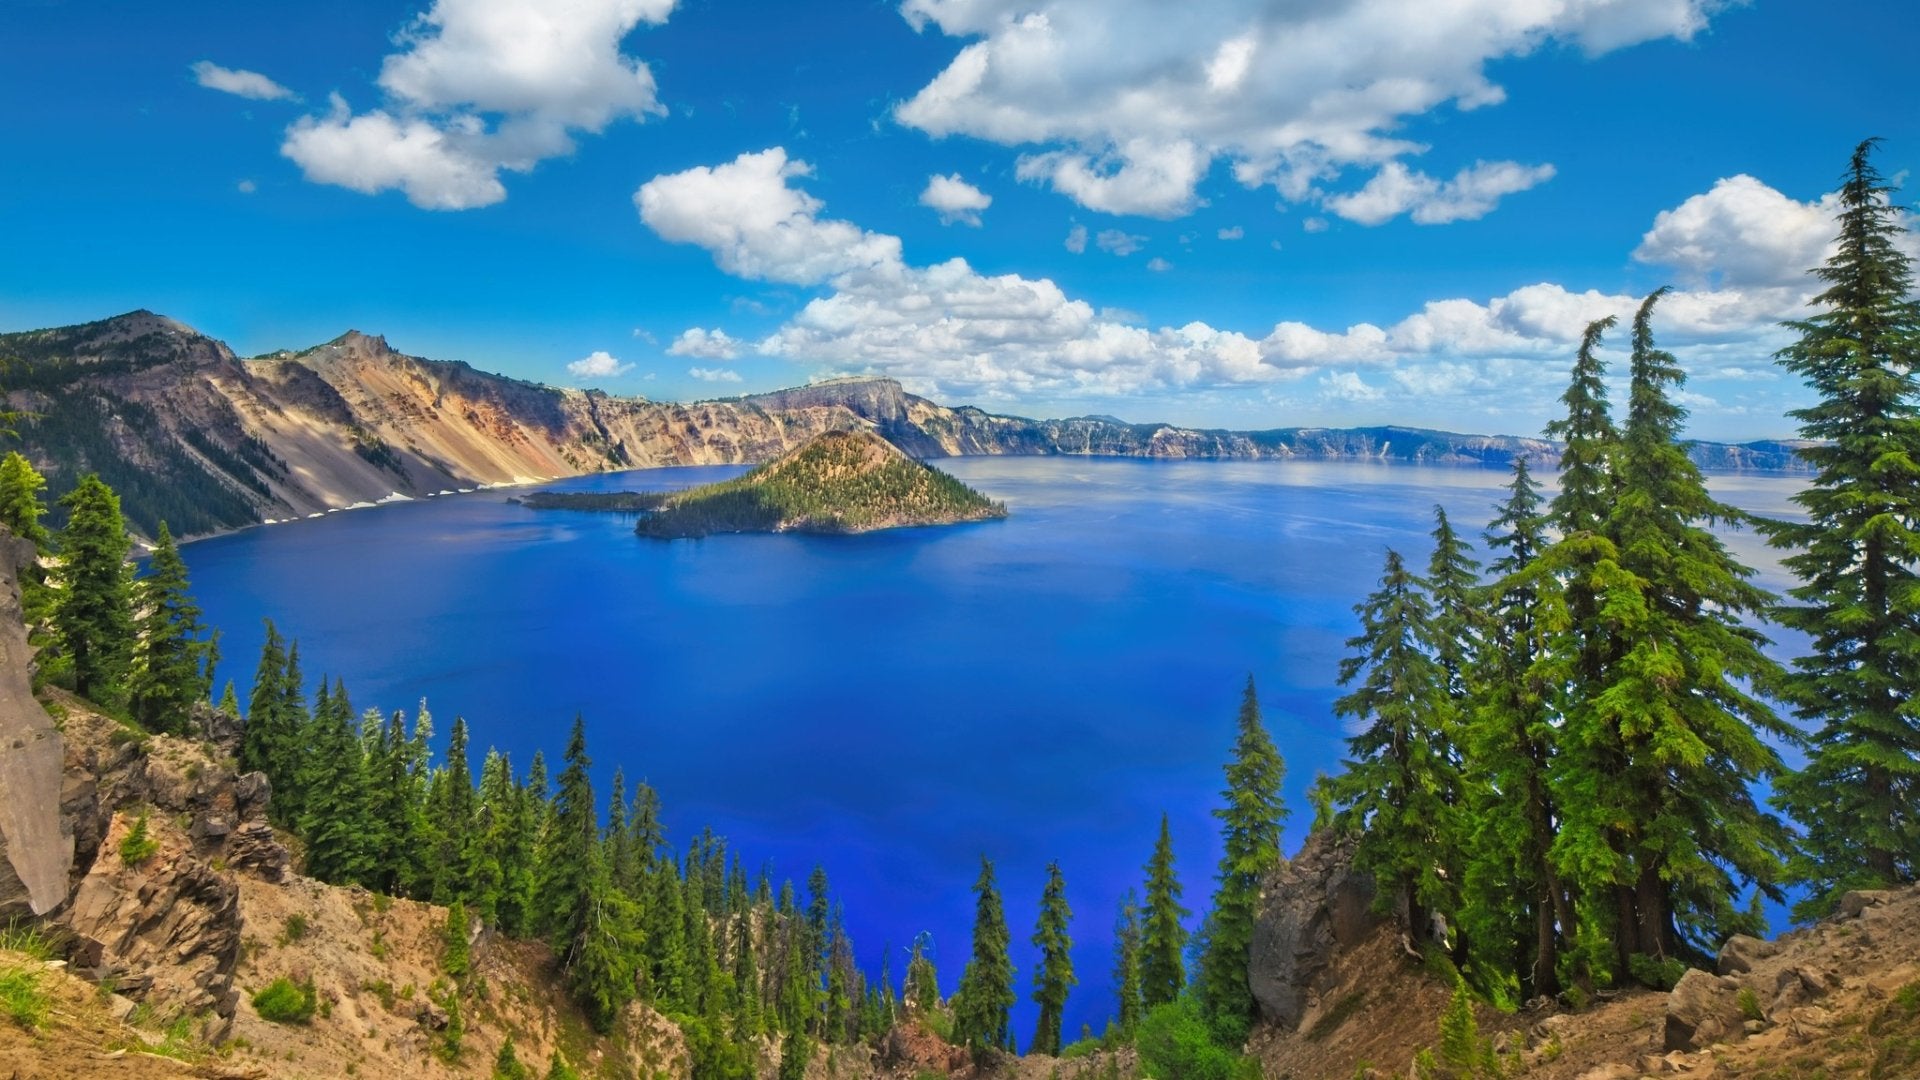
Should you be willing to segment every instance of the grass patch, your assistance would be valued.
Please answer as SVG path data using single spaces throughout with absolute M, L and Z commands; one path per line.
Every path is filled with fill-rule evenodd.
M 21 967 L 0 967 L 0 1013 L 4 1013 L 13 1023 L 28 1030 L 36 1030 L 44 1024 L 50 1008 L 50 996 L 41 983 L 41 972 Z
M 309 1024 L 317 1006 L 317 995 L 311 981 L 297 984 L 283 975 L 254 995 L 251 1002 L 262 1018 L 272 1022 L 287 1024 Z
M 42 927 L 30 922 L 15 920 L 0 926 L 0 951 L 16 952 L 38 961 L 54 960 L 57 952 L 52 939 Z
M 1736 995 L 1736 1003 L 1744 1018 L 1751 1021 L 1765 1021 L 1764 1012 L 1753 989 L 1743 986 Z
M 300 941 L 306 935 L 308 928 L 308 920 L 306 915 L 302 913 L 294 913 L 286 916 L 280 941 L 281 946 Z
M 1323 1040 L 1361 1008 L 1365 1004 L 1366 995 L 1363 990 L 1356 990 L 1344 996 L 1313 1023 L 1303 1036 L 1309 1041 L 1318 1042 Z

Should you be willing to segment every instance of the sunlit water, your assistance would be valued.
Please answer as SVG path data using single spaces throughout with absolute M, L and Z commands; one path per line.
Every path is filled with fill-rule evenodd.
M 864 966 L 877 975 L 886 949 L 897 986 L 912 936 L 930 930 L 945 990 L 952 990 L 965 960 L 979 856 L 992 858 L 1005 899 L 1020 982 L 1015 1031 L 1023 1047 L 1031 1030 L 1032 929 L 1048 861 L 1059 860 L 1067 884 L 1080 985 L 1068 1003 L 1068 1034 L 1109 1016 L 1112 927 L 1123 892 L 1138 883 L 1162 812 L 1168 813 L 1188 907 L 1204 909 L 1219 851 L 1214 809 L 1244 679 L 1256 679 L 1268 725 L 1288 763 L 1289 849 L 1304 832 L 1304 786 L 1339 762 L 1345 732 L 1330 712 L 1336 667 L 1388 546 L 1424 566 L 1436 502 L 1476 538 L 1508 480 L 1499 470 L 1360 463 L 1242 463 L 976 457 L 938 464 L 1011 508 L 1007 521 L 842 538 L 758 535 L 666 542 L 637 539 L 622 516 L 523 509 L 498 490 L 341 514 L 190 544 L 186 560 L 244 699 L 267 616 L 298 641 L 307 677 L 343 676 L 357 708 L 411 709 L 425 696 L 442 739 L 456 713 L 472 726 L 475 761 L 488 745 L 510 752 L 519 769 L 541 748 L 555 771 L 574 714 L 586 717 L 597 794 L 604 800 L 615 766 L 660 790 L 676 844 L 709 825 L 758 866 L 802 884 L 815 861 L 826 866 Z M 686 468 L 583 478 L 552 486 L 573 491 L 680 487 L 738 474 L 738 468 Z M 1715 491 L 1747 509 L 1781 515 L 1798 480 L 1775 477 L 1720 477 Z M 1736 533 L 1729 542 L 1775 588 L 1785 584 L 1759 537 Z

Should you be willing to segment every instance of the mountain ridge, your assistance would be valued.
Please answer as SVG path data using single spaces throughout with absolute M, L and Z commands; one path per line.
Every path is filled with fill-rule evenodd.
M 0 335 L 0 390 L 7 407 L 29 414 L 17 426 L 22 451 L 49 477 L 51 499 L 93 470 L 121 493 L 130 523 L 149 537 L 165 519 L 177 536 L 196 537 L 382 501 L 632 468 L 703 464 L 755 464 L 772 459 L 826 430 L 871 429 L 916 458 L 974 455 L 1071 455 L 1201 459 L 1346 459 L 1503 466 L 1518 454 L 1545 464 L 1557 459 L 1557 446 L 1544 439 L 1463 434 L 1397 426 L 1355 428 L 1283 427 L 1249 431 L 1128 423 L 1105 415 L 1039 420 L 932 402 L 884 376 L 844 378 L 732 398 L 671 402 L 542 384 L 397 351 L 383 336 L 354 329 L 315 346 L 242 359 L 227 345 L 163 315 L 142 309 L 95 322 Z M 1788 441 L 1693 445 L 1695 460 L 1709 468 L 1804 472 Z

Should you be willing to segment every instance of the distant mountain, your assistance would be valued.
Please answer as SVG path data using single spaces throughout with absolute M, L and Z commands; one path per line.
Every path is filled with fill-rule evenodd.
M 936 404 L 885 378 L 844 379 L 725 400 L 674 404 L 531 383 L 397 352 L 382 338 L 352 331 L 315 348 L 242 360 L 226 345 L 151 311 L 76 326 L 0 335 L 0 384 L 9 407 L 26 412 L 17 444 L 48 476 L 54 498 L 91 470 L 120 492 L 130 523 L 149 536 L 164 519 L 179 536 L 194 536 L 389 499 L 621 469 L 672 465 L 754 463 L 771 460 L 827 430 L 875 431 L 913 457 L 1053 454 L 1216 459 L 1325 458 L 1503 465 L 1519 454 L 1548 464 L 1557 458 L 1556 445 L 1540 439 L 1466 435 L 1409 428 L 1290 428 L 1245 432 L 1127 423 L 1105 416 L 1034 420 Z M 1802 469 L 1789 442 L 1696 445 L 1692 453 L 1704 467 L 1756 470 Z

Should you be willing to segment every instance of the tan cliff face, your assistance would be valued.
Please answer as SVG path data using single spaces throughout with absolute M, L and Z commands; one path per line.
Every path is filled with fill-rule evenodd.
M 754 464 L 773 459 L 827 430 L 872 430 L 916 458 L 968 455 L 1078 455 L 1202 459 L 1358 459 L 1503 466 L 1516 455 L 1550 467 L 1557 448 L 1544 440 L 1389 428 L 1228 431 L 1130 423 L 1103 416 L 1035 420 L 930 402 L 886 378 L 850 378 L 725 400 L 675 404 L 526 382 L 398 352 L 380 337 L 352 331 L 318 347 L 242 361 L 224 344 L 170 319 L 143 311 L 78 326 L 0 335 L 0 400 L 31 415 L 20 425 L 21 449 L 50 479 L 50 496 L 66 491 L 83 472 L 96 471 L 121 493 L 132 526 L 147 536 L 166 518 L 177 536 L 203 535 L 265 521 L 283 521 L 396 497 L 418 498 L 485 485 L 528 483 L 617 469 L 686 465 Z M 1695 447 L 1697 461 L 1746 468 L 1794 467 L 1792 448 L 1785 444 Z

